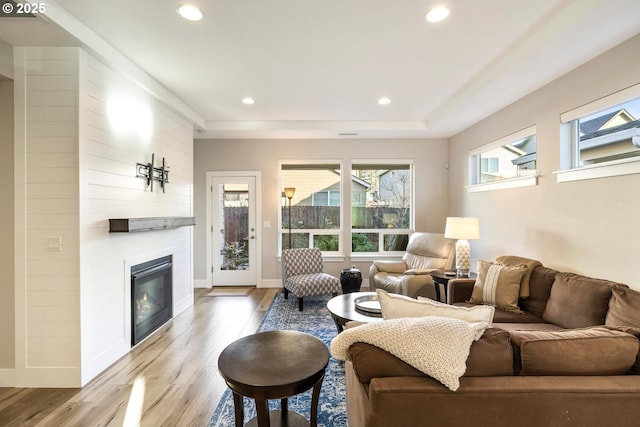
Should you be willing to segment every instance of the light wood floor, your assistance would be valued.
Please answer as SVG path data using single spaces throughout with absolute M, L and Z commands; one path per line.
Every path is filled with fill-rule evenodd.
M 143 396 L 141 417 L 133 417 L 135 422 L 127 425 L 148 427 L 171 426 L 207 426 L 226 385 L 217 372 L 217 360 L 220 352 L 232 341 L 256 331 L 277 290 L 273 289 L 253 289 L 248 296 L 205 296 L 208 290 L 196 289 L 194 306 L 178 316 L 87 385 L 81 389 L 34 389 L 0 388 L 0 426 L 41 427 L 63 427 L 124 426 L 125 416 L 128 422 L 137 405 L 129 402 L 131 396 Z

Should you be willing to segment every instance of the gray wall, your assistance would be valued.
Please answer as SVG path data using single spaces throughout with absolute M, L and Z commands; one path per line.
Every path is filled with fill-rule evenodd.
M 272 227 L 262 230 L 262 280 L 277 279 L 281 277 L 280 266 L 277 260 L 277 228 L 281 189 L 277 187 L 279 160 L 314 159 L 343 159 L 347 164 L 353 159 L 415 159 L 416 197 L 416 231 L 443 232 L 447 210 L 447 173 L 445 166 L 447 159 L 447 140 L 196 140 L 194 147 L 194 209 L 196 220 L 194 243 L 195 279 L 200 282 L 206 280 L 206 172 L 211 171 L 262 171 L 262 221 L 271 221 Z M 327 263 L 327 271 L 335 274 L 354 263 L 347 257 L 343 263 Z M 357 264 L 365 278 L 370 262 Z
M 640 278 L 638 274 L 638 255 L 640 251 L 640 175 L 632 175 L 559 183 L 553 172 L 559 170 L 560 160 L 559 114 L 640 82 L 640 35 L 628 41 L 585 64 L 450 139 L 450 163 L 449 214 L 454 215 L 476 216 L 480 219 L 481 239 L 472 243 L 472 261 L 479 259 L 490 260 L 501 254 L 514 254 L 538 259 L 550 267 L 623 282 L 640 290 Z M 465 186 L 468 182 L 468 151 L 496 139 L 533 124 L 537 125 L 537 154 L 539 181 L 538 186 L 478 193 L 467 193 Z

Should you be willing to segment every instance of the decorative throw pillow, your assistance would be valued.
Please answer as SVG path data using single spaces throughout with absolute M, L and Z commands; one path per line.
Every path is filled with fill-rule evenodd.
M 488 304 L 512 312 L 521 313 L 518 303 L 521 282 L 524 275 L 527 271 L 527 267 L 523 265 L 511 266 L 479 260 L 477 266 L 477 272 L 478 276 L 474 285 L 470 302 L 477 304 Z
M 398 318 L 435 316 L 453 318 L 470 322 L 485 322 L 491 325 L 493 318 L 495 308 L 490 306 L 477 306 L 469 308 L 453 306 L 425 298 L 415 299 L 407 296 L 396 294 L 391 294 L 378 288 L 377 293 L 381 308 L 382 315 L 385 320 Z

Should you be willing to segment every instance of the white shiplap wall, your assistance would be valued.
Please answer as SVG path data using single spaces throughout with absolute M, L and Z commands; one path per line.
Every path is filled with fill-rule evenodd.
M 121 234 L 108 234 L 108 218 L 171 216 L 192 216 L 193 142 L 191 125 L 91 55 L 81 57 L 81 110 L 85 115 L 81 120 L 80 134 L 81 194 L 82 298 L 82 326 L 83 382 L 87 381 L 130 350 L 130 297 L 129 280 L 130 266 L 168 254 L 173 254 L 174 268 L 174 316 L 193 303 L 192 241 L 192 227 L 167 230 Z M 144 180 L 136 177 L 136 162 L 148 163 L 155 152 L 155 164 L 160 165 L 163 157 L 170 164 L 169 183 L 163 193 L 155 181 L 153 193 L 147 188 Z
M 46 385 L 60 384 L 68 387 L 78 380 L 80 369 L 80 297 L 78 229 L 79 208 L 78 195 L 78 50 L 73 48 L 29 48 L 21 51 L 23 61 L 16 66 L 23 65 L 24 99 L 24 193 L 25 269 L 24 289 L 17 290 L 24 298 L 24 346 L 17 346 L 17 353 L 21 356 L 16 365 L 25 369 L 17 376 L 24 385 L 36 383 Z M 61 238 L 62 251 L 49 250 L 49 239 Z M 17 304 L 16 312 L 23 309 Z M 22 170 L 16 165 L 16 173 Z M 16 90 L 16 96 L 20 96 L 20 91 Z
M 18 48 L 15 55 L 16 73 L 16 123 L 25 122 L 24 129 L 16 129 L 16 169 L 24 164 L 24 175 L 16 174 L 16 386 L 76 387 L 85 384 L 130 349 L 129 304 L 129 266 L 159 255 L 174 254 L 174 316 L 193 303 L 192 228 L 121 234 L 109 234 L 108 218 L 152 216 L 192 216 L 193 145 L 191 124 L 117 72 L 83 50 L 75 48 Z M 171 164 L 170 181 L 165 192 L 147 190 L 144 180 L 135 177 L 135 162 L 147 163 L 153 152 L 158 162 L 163 157 Z M 47 245 L 59 237 L 62 251 L 51 251 Z

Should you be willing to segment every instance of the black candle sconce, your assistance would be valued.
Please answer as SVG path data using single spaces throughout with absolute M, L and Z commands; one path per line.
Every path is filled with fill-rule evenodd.
M 151 162 L 146 164 L 136 163 L 136 177 L 142 178 L 146 180 L 146 186 L 150 188 L 150 191 L 153 191 L 153 182 L 158 181 L 163 192 L 165 192 L 165 184 L 169 183 L 168 174 L 169 176 L 169 166 L 165 163 L 165 159 L 163 156 L 161 167 L 155 167 L 154 163 L 155 155 L 153 152 Z

